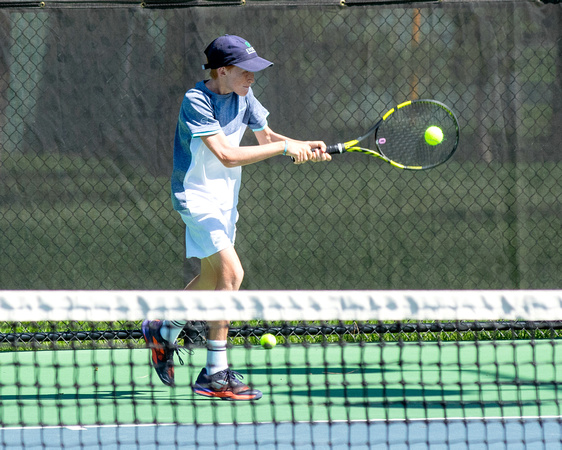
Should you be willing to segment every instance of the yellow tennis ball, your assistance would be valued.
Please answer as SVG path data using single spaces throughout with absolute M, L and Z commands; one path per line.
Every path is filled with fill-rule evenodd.
M 260 343 L 264 348 L 269 349 L 270 349 L 276 346 L 277 342 L 275 336 L 271 334 L 268 333 L 261 336 Z
M 434 146 L 440 144 L 443 140 L 444 137 L 443 132 L 440 127 L 434 126 L 430 126 L 425 132 L 425 141 L 430 145 Z

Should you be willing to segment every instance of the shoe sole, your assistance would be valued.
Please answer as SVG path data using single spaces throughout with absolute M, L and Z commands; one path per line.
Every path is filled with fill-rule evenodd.
M 257 393 L 248 394 L 244 395 L 243 393 L 239 394 L 236 394 L 230 391 L 213 391 L 197 386 L 193 386 L 193 392 L 199 395 L 204 396 L 210 398 L 217 398 L 223 400 L 230 400 L 228 401 L 237 400 L 246 401 L 253 400 L 257 400 L 263 397 L 261 392 Z

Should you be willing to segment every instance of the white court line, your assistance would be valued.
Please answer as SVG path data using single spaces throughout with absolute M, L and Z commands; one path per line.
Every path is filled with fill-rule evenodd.
M 426 422 L 460 422 L 464 421 L 469 422 L 531 420 L 529 421 L 552 420 L 556 419 L 562 423 L 562 415 L 550 415 L 546 416 L 495 416 L 473 417 L 456 417 L 393 419 L 347 420 L 331 420 L 333 421 L 321 420 L 312 422 L 304 421 L 298 421 L 294 422 L 290 421 L 266 422 L 237 422 L 236 424 L 224 423 L 199 424 L 185 423 L 161 423 L 139 424 L 103 424 L 81 425 L 61 425 L 37 426 L 0 427 L 0 431 L 27 430 L 66 429 L 73 431 L 82 431 L 90 429 L 109 428 L 134 428 L 195 426 L 199 427 L 214 426 L 246 426 L 253 425 L 257 426 L 262 425 L 281 425 L 294 424 L 292 425 L 307 424 L 313 425 L 320 424 L 348 424 L 393 423 Z

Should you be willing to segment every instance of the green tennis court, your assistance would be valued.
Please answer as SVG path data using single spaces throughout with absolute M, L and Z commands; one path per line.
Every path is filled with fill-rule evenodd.
M 289 346 L 266 350 L 257 347 L 231 349 L 229 356 L 233 368 L 264 393 L 264 399 L 252 403 L 213 401 L 193 395 L 189 385 L 204 364 L 205 350 L 195 350 L 193 355 L 184 357 L 185 365 L 176 368 L 177 388 L 169 388 L 161 384 L 148 364 L 149 352 L 144 349 L 79 350 L 8 352 L 0 354 L 0 372 L 1 420 L 5 427 L 98 425 L 167 423 L 208 424 L 394 420 L 515 417 L 544 417 L 559 416 L 558 389 L 562 374 L 558 368 L 562 362 L 561 341 L 508 341 L 478 342 L 463 343 L 407 343 Z

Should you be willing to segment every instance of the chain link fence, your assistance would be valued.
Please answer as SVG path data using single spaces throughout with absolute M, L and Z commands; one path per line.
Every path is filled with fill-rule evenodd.
M 171 210 L 169 181 L 174 130 L 183 93 L 202 78 L 203 49 L 214 37 L 226 33 L 243 36 L 276 65 L 258 74 L 253 92 L 271 112 L 269 125 L 276 131 L 300 139 L 322 139 L 329 143 L 351 139 L 363 131 L 388 108 L 410 98 L 433 98 L 449 105 L 459 117 L 462 144 L 448 164 L 423 173 L 401 171 L 362 155 L 339 155 L 329 164 L 295 166 L 286 158 L 279 157 L 244 168 L 236 246 L 246 271 L 243 289 L 475 289 L 560 288 L 562 261 L 562 164 L 561 151 L 562 9 L 559 5 L 534 1 L 348 2 L 286 2 L 246 0 L 151 3 L 3 2 L 0 9 L 0 266 L 0 289 L 181 289 L 197 271 L 197 262 L 184 260 L 183 228 L 178 215 Z M 249 132 L 243 143 L 255 142 Z

